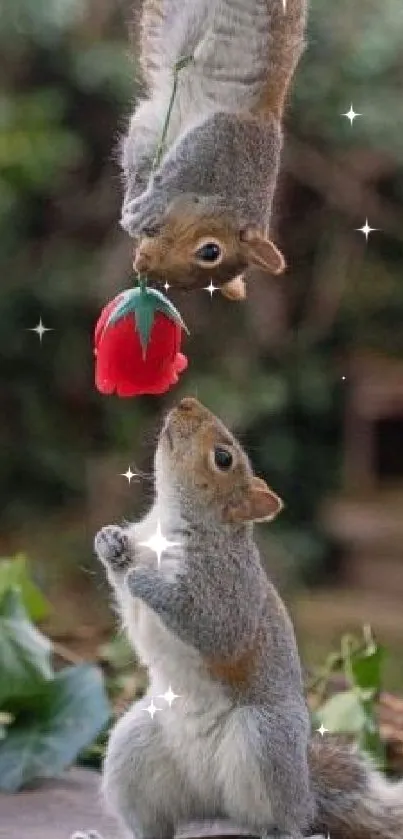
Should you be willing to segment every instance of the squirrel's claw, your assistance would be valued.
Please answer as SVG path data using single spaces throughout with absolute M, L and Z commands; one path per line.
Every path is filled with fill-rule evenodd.
M 130 565 L 131 561 L 128 538 L 123 528 L 116 525 L 107 525 L 96 534 L 94 542 L 94 548 L 98 557 L 104 565 L 112 567 L 119 570 L 123 570 Z M 94 839 L 98 839 L 95 835 Z
M 146 229 L 160 223 L 166 210 L 166 201 L 161 193 L 150 187 L 138 197 L 126 202 L 123 207 L 120 225 L 131 237 L 138 237 L 145 234 Z

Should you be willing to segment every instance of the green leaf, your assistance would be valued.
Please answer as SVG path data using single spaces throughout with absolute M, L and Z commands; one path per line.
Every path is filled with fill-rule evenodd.
M 384 650 L 380 647 L 375 647 L 368 653 L 362 652 L 353 656 L 351 662 L 351 671 L 355 684 L 363 690 L 371 690 L 375 692 L 379 692 L 381 685 L 381 669 L 384 656 Z
M 21 593 L 22 602 L 25 609 L 32 621 L 37 622 L 43 620 L 49 613 L 51 609 L 50 605 L 39 589 L 31 580 L 27 568 L 27 557 L 23 554 L 18 554 L 12 558 L 0 558 L 0 601 L 4 592 L 8 589 L 13 587 L 17 587 Z
M 329 732 L 334 733 L 356 734 L 362 731 L 366 723 L 366 715 L 361 703 L 359 697 L 354 690 L 349 690 L 337 694 L 333 696 L 317 710 L 317 715 L 323 725 Z
M 35 713 L 20 715 L 9 729 L 6 738 L 0 742 L 0 789 L 10 792 L 16 791 L 34 779 L 55 776 L 72 763 L 82 749 L 92 742 L 107 723 L 110 717 L 110 708 L 106 695 L 101 670 L 88 664 L 67 668 L 58 673 L 52 681 L 42 685 L 41 704 Z
M 111 639 L 108 643 L 101 645 L 99 649 L 99 656 L 113 668 L 119 670 L 124 669 L 129 667 L 133 668 L 133 664 L 135 660 L 135 654 L 126 636 L 121 633 L 120 634 Z
M 41 634 L 30 621 L 24 608 L 19 592 L 15 589 L 10 589 L 4 593 L 0 603 L 0 708 L 13 699 L 31 695 L 37 691 L 39 685 L 47 680 L 52 679 L 53 673 L 50 661 L 51 649 L 51 642 Z

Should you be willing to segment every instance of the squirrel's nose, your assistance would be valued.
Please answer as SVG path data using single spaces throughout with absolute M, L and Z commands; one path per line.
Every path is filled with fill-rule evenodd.
M 133 266 L 134 270 L 140 273 L 145 272 L 149 269 L 150 265 L 150 257 L 145 253 L 139 249 L 134 252 L 134 257 Z
M 189 415 L 199 415 L 203 411 L 203 407 L 199 401 L 195 398 L 191 397 L 185 397 L 180 401 L 178 405 L 178 409 L 185 414 Z

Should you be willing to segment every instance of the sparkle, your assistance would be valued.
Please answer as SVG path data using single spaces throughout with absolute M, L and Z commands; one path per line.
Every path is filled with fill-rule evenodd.
M 368 241 L 368 237 L 371 232 L 379 230 L 377 228 L 373 228 L 369 225 L 368 220 L 369 219 L 366 219 L 365 223 L 361 228 L 357 228 L 356 230 L 363 233 L 365 236 L 367 241 Z
M 169 283 L 165 281 L 164 288 L 168 293 L 168 291 L 170 288 L 171 287 Z
M 354 121 L 355 118 L 362 115 L 361 113 L 355 112 L 352 104 L 351 103 L 350 108 L 346 113 L 340 114 L 350 120 L 350 124 L 352 125 Z
M 317 729 L 317 732 L 323 737 L 326 732 L 327 734 L 329 730 L 323 726 L 323 722 L 320 727 L 320 728 Z
M 217 289 L 218 291 L 218 287 L 214 286 L 214 285 L 211 279 L 210 282 L 210 284 L 206 287 L 204 287 L 204 290 L 208 291 L 210 293 L 211 299 L 213 295 L 213 294 Z
M 36 327 L 30 328 L 29 327 L 28 331 L 32 331 L 36 333 L 39 337 L 40 343 L 42 343 L 43 335 L 48 331 L 54 331 L 50 328 L 45 327 L 42 321 L 41 316 Z
M 282 0 L 283 12 L 286 13 L 286 6 L 287 0 Z
M 168 548 L 180 545 L 178 542 L 172 542 L 166 539 L 162 534 L 160 521 L 158 519 L 156 531 L 153 534 L 148 541 L 139 543 L 140 545 L 148 548 L 155 552 L 157 558 L 158 566 L 160 566 L 162 553 Z
M 153 699 L 151 699 L 151 701 L 148 707 L 144 709 L 150 714 L 151 719 L 153 719 L 156 712 L 162 709 L 156 707 L 154 704 Z
M 342 376 L 341 378 L 343 382 L 344 381 L 346 380 L 346 376 Z
M 120 473 L 121 475 L 122 476 L 126 478 L 129 484 L 130 484 L 132 479 L 137 476 L 135 472 L 132 472 L 130 465 L 129 467 L 125 473 Z
M 181 695 L 176 695 L 172 690 L 171 685 L 169 685 L 168 689 L 164 694 L 160 695 L 159 694 L 159 698 L 163 698 L 169 705 L 171 707 L 173 701 Z

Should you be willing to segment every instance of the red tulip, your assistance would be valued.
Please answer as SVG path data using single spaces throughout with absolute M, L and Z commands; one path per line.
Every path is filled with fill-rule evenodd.
M 143 298 L 136 288 L 136 295 L 132 292 L 122 292 L 103 309 L 96 325 L 94 338 L 96 363 L 95 379 L 97 389 L 104 394 L 110 394 L 116 392 L 118 396 L 125 397 L 147 394 L 162 394 L 178 381 L 179 374 L 186 369 L 188 362 L 186 356 L 180 352 L 183 324 L 179 315 L 171 304 L 159 293 L 152 289 L 143 292 Z M 123 301 L 135 299 L 135 304 L 124 304 L 122 309 Z M 144 309 L 149 310 L 143 326 Z M 175 317 L 166 313 L 175 313 Z

